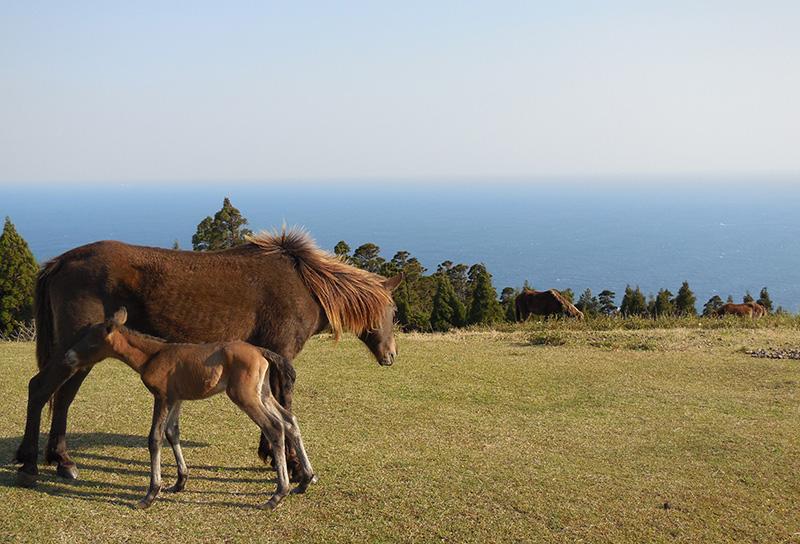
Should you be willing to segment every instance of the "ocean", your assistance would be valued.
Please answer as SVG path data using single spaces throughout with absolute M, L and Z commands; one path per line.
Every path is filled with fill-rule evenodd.
M 341 239 L 354 248 L 365 242 L 377 243 L 388 260 L 399 250 L 407 250 L 432 272 L 440 262 L 486 263 L 498 292 L 505 286 L 520 287 L 526 279 L 536 288 L 572 288 L 578 296 L 584 289 L 616 291 L 618 304 L 626 285 L 640 286 L 646 295 L 667 287 L 674 293 L 686 279 L 697 296 L 698 310 L 714 294 L 740 300 L 747 290 L 757 298 L 760 288 L 767 286 L 774 303 L 796 313 L 800 305 L 800 185 L 754 180 L 678 182 L 655 181 L 639 184 L 613 181 L 516 183 L 479 180 L 428 183 L 396 180 L 370 183 L 326 182 L 159 184 L 0 184 L 0 214 L 9 216 L 41 262 L 76 246 L 101 239 L 114 239 L 137 244 L 170 247 L 175 239 L 187 250 L 198 222 L 219 209 L 226 195 L 257 230 L 290 225 L 306 226 L 322 247 L 330 250 Z

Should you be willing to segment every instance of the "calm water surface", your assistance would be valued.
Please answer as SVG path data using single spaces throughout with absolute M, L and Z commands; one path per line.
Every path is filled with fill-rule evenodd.
M 314 184 L 123 184 L 0 186 L 0 214 L 10 216 L 38 259 L 45 260 L 75 246 L 102 239 L 169 247 L 176 238 L 183 248 L 191 248 L 190 239 L 200 221 L 220 208 L 223 197 L 228 195 L 256 230 L 288 224 L 308 227 L 321 246 L 330 249 L 342 238 L 354 248 L 367 241 L 378 244 L 387 259 L 400 249 L 408 250 L 432 271 L 443 260 L 468 263 L 484 262 L 493 274 L 496 287 L 520 286 L 526 278 L 537 288 L 571 288 L 578 293 L 588 287 L 596 293 L 607 287 L 617 292 L 619 301 L 626 284 L 639 285 L 647 295 L 665 286 L 675 293 L 683 280 L 688 280 L 698 298 L 698 308 L 713 294 L 740 299 L 747 289 L 756 296 L 762 286 L 768 286 L 774 302 L 794 311 L 800 310 L 800 212 L 800 185 L 750 182 L 680 184 L 640 187 L 630 184 L 547 184 L 529 185 L 474 181 L 468 184 Z

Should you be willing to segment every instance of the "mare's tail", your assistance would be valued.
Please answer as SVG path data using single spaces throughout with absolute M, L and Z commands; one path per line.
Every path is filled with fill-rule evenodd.
M 43 369 L 48 363 L 52 355 L 54 340 L 53 316 L 49 285 L 52 274 L 60 267 L 61 261 L 57 258 L 45 263 L 38 274 L 35 289 L 34 298 L 36 333 L 36 352 L 37 366 L 39 370 Z M 52 396 L 48 401 L 48 408 L 52 410 Z

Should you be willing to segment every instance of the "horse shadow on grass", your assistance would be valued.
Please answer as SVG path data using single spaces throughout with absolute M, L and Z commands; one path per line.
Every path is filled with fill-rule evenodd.
M 57 477 L 53 468 L 45 465 L 40 445 L 40 472 L 35 490 L 46 494 L 129 507 L 136 504 L 147 492 L 150 463 L 143 460 L 141 451 L 147 452 L 147 437 L 116 433 L 99 433 L 76 433 L 68 435 L 69 451 L 81 472 L 78 480 L 67 480 Z M 259 461 L 252 466 L 190 465 L 190 480 L 202 480 L 229 483 L 260 483 L 266 486 L 276 483 L 274 478 L 268 478 L 269 469 Z M 12 488 L 16 486 L 17 465 L 11 461 L 23 437 L 0 437 L 0 474 L 0 487 Z M 226 495 L 248 495 L 253 493 L 235 493 L 231 491 L 199 490 L 194 492 L 187 488 L 187 492 L 176 495 L 162 493 L 158 500 L 162 502 L 178 502 L 214 506 L 254 508 L 258 505 L 227 501 L 195 501 L 187 498 L 185 494 Z M 86 479 L 93 472 L 126 475 L 141 477 L 142 485 L 130 485 Z M 167 471 L 165 479 L 169 478 L 170 468 L 175 469 L 167 443 L 162 465 Z M 103 452 L 104 447 L 130 448 L 132 455 L 111 455 Z M 186 448 L 207 448 L 207 443 L 183 439 L 180 444 Z M 225 473 L 251 471 L 260 473 L 252 478 L 228 477 Z M 44 432 L 39 444 L 46 444 L 48 436 Z

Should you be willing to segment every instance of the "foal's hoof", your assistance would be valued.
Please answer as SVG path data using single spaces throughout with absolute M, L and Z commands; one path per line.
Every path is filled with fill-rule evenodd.
M 183 491 L 185 488 L 185 483 L 176 483 L 176 484 L 165 489 L 162 491 L 169 493 L 177 493 Z
M 302 494 L 306 492 L 309 486 L 309 485 L 317 483 L 318 479 L 316 475 L 312 475 L 311 477 L 302 479 L 297 487 L 293 491 L 293 493 L 298 494 Z
M 16 478 L 16 485 L 21 487 L 30 488 L 35 487 L 37 483 L 37 475 L 28 473 L 20 469 L 17 473 Z
M 152 504 L 152 501 L 142 500 L 136 504 L 135 508 L 138 509 L 145 509 L 149 508 Z
M 267 511 L 273 511 L 281 504 L 282 498 L 277 498 L 274 496 L 268 500 L 261 508 Z
M 68 463 L 59 463 L 56 470 L 56 474 L 60 477 L 67 479 L 74 480 L 78 479 L 78 471 L 75 463 L 70 462 Z

